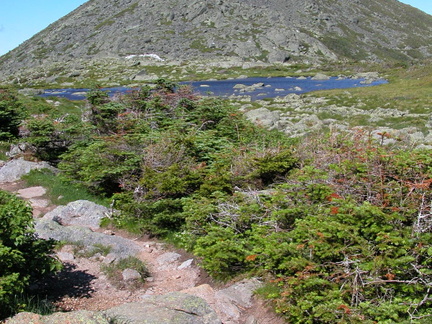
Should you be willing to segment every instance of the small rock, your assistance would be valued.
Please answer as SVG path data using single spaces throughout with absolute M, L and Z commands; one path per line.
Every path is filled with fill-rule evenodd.
M 133 269 L 126 269 L 122 271 L 122 276 L 124 281 L 133 281 L 142 279 L 142 278 L 139 272 Z
M 104 259 L 103 255 L 101 253 L 97 253 L 91 257 L 90 258 L 91 261 L 101 261 L 99 260 Z
M 108 253 L 110 254 L 106 255 L 103 261 L 104 264 L 110 264 L 114 262 L 117 258 L 116 254 L 112 253 Z
M 188 260 L 183 262 L 177 269 L 180 270 L 186 269 L 191 267 L 194 260 L 195 259 L 190 259 Z
M 163 254 L 157 258 L 157 261 L 159 265 L 170 264 L 178 260 L 181 256 L 180 254 L 173 252 L 170 252 Z
M 13 158 L 24 154 L 25 153 L 33 153 L 36 151 L 35 150 L 34 146 L 28 143 L 20 143 L 16 144 L 12 144 L 10 148 L 10 151 L 6 153 L 7 156 Z
M 250 316 L 246 319 L 246 320 L 245 324 L 258 324 L 258 322 L 256 318 L 252 315 Z
M 74 260 L 75 258 L 73 254 L 68 252 L 59 252 L 58 251 L 57 256 L 60 260 L 60 261 L 65 262 L 70 262 Z
M 29 202 L 30 202 L 32 207 L 35 208 L 45 208 L 49 206 L 49 201 L 45 199 L 30 199 Z
M 330 77 L 322 73 L 317 73 L 313 78 L 312 76 L 312 80 L 326 80 L 330 79 Z

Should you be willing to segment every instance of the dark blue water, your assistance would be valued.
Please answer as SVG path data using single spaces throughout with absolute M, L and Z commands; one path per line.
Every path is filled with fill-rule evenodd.
M 270 78 L 255 77 L 255 78 L 206 81 L 181 82 L 181 84 L 191 85 L 195 91 L 202 95 L 208 95 L 226 97 L 233 96 L 251 96 L 252 100 L 282 96 L 292 93 L 300 94 L 320 90 L 338 89 L 362 87 L 373 86 L 387 83 L 387 80 L 378 80 L 371 83 L 364 83 L 364 79 L 338 78 L 331 78 L 327 80 L 313 80 L 309 78 L 274 77 Z M 90 89 L 50 89 L 41 94 L 42 97 L 61 97 L 73 100 L 82 100 L 86 98 L 86 93 Z M 111 88 L 104 88 L 103 90 L 108 92 L 110 96 L 117 94 L 122 94 L 132 90 L 132 88 L 122 87 L 115 87 Z M 240 84 L 249 87 L 255 85 L 260 84 L 262 85 L 243 89 L 233 87 Z
M 294 93 L 300 94 L 320 90 L 339 89 L 372 86 L 383 84 L 388 82 L 385 80 L 378 80 L 369 84 L 363 83 L 365 79 L 355 79 L 347 78 L 341 79 L 333 77 L 327 80 L 312 80 L 312 78 L 301 78 L 274 77 L 270 78 L 254 78 L 227 80 L 186 82 L 183 84 L 189 84 L 198 92 L 204 95 L 209 94 L 217 96 L 227 97 L 233 95 L 237 96 L 246 95 L 251 96 L 252 100 L 256 100 L 262 98 L 273 98 L 277 96 L 286 96 L 287 94 Z M 254 87 L 254 91 L 247 91 L 253 89 L 233 89 L 236 85 L 241 84 L 248 86 L 252 86 L 261 82 L 264 86 Z

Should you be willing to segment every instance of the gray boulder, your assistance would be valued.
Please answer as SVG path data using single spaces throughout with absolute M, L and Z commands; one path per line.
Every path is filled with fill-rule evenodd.
M 145 298 L 143 302 L 138 302 L 125 304 L 109 309 L 103 313 L 109 318 L 115 319 L 115 323 L 122 324 L 170 324 L 174 323 L 181 324 L 222 324 L 214 311 L 202 298 L 178 292 L 175 292 L 164 295 L 158 296 L 149 296 Z
M 275 50 L 277 51 L 271 51 L 268 56 L 268 61 L 271 63 L 284 63 L 288 61 L 289 61 L 290 57 L 289 53 L 286 51 L 279 51 Z
M 252 122 L 259 125 L 269 129 L 277 128 L 279 124 L 277 124 L 280 119 L 280 112 L 278 111 L 270 111 L 269 109 L 265 108 L 259 108 L 245 113 L 245 117 Z
M 90 251 L 93 250 L 95 245 L 102 246 L 111 246 L 110 257 L 113 259 L 117 260 L 137 255 L 141 249 L 139 245 L 132 241 L 118 236 L 109 235 L 97 232 L 94 232 L 87 228 L 76 226 L 63 226 L 53 220 L 41 219 L 37 219 L 35 222 L 35 230 L 39 237 L 46 239 L 50 239 L 83 245 L 85 249 Z
M 322 73 L 317 73 L 316 75 L 312 77 L 312 80 L 327 80 L 331 78 L 329 76 Z
M 38 169 L 45 169 L 43 168 L 55 169 L 46 162 L 35 162 L 27 161 L 22 158 L 18 159 L 12 160 L 3 165 L 0 169 L 0 183 L 12 182 L 20 180 L 23 175 L 28 174 L 31 170 Z
M 255 290 L 262 286 L 262 282 L 255 278 L 250 279 L 245 279 L 217 292 L 216 296 L 224 295 L 227 298 L 233 303 L 244 308 L 248 308 L 252 306 L 252 301 L 253 295 Z
M 109 209 L 105 207 L 86 200 L 79 200 L 72 202 L 65 206 L 60 206 L 48 213 L 42 218 L 52 220 L 62 225 L 77 225 L 91 228 L 91 229 L 95 230 L 100 228 L 100 222 L 103 218 L 108 217 L 110 213 Z
M 133 269 L 126 269 L 122 271 L 122 277 L 124 281 L 129 282 L 127 281 L 132 281 L 141 280 L 142 278 L 142 277 L 139 272 Z
M 55 313 L 51 315 L 46 316 L 42 316 L 37 314 L 26 312 L 18 314 L 12 318 L 6 320 L 6 324 L 22 324 L 26 323 L 41 324 L 58 324 L 62 323 L 85 324 L 108 324 L 113 322 L 106 318 L 104 314 L 89 311 L 85 311 L 78 311 L 63 313 Z
M 19 93 L 26 96 L 34 96 L 42 94 L 44 91 L 43 89 L 25 88 L 23 89 L 18 90 L 18 94 Z
M 83 311 L 77 311 L 65 313 L 55 313 L 51 315 L 45 316 L 27 312 L 18 314 L 12 318 L 6 320 L 6 324 L 21 324 L 25 323 L 44 324 L 59 324 L 63 323 L 84 324 L 107 324 L 111 323 L 122 324 L 170 324 L 174 323 L 179 324 L 222 324 L 214 311 L 202 298 L 182 293 L 175 292 L 164 295 L 147 297 L 142 302 L 128 303 L 101 312 Z
M 194 259 L 189 259 L 185 261 L 176 269 L 180 270 L 187 269 L 191 267 L 192 267 L 192 265 L 194 261 Z
M 223 323 L 239 323 L 242 315 L 242 310 L 249 308 L 253 305 L 253 292 L 263 284 L 257 279 L 253 278 L 251 279 L 246 279 L 218 291 L 214 290 L 210 285 L 206 284 L 184 290 L 183 292 L 189 294 L 197 296 L 207 300 L 209 304 L 213 305 Z
M 177 253 L 173 252 L 168 252 L 159 256 L 156 260 L 159 266 L 160 271 L 161 270 L 166 270 L 168 269 L 178 267 L 177 262 L 181 257 L 181 255 Z
M 298 123 L 288 125 L 284 130 L 285 133 L 292 137 L 299 137 L 311 132 L 318 131 L 324 126 L 324 123 L 315 115 L 304 116 Z
M 34 146 L 28 143 L 19 143 L 17 144 L 13 144 L 10 146 L 10 150 L 6 154 L 8 157 L 13 158 L 21 156 L 26 153 L 35 153 L 35 149 Z

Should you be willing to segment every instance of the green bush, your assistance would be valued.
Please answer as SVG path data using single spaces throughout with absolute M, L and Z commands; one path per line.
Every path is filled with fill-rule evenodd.
M 0 190 L 0 307 L 0 319 L 12 314 L 20 309 L 22 305 L 16 303 L 15 296 L 24 293 L 29 284 L 40 278 L 43 275 L 58 269 L 59 264 L 51 255 L 54 245 L 53 241 L 39 239 L 34 233 L 32 211 L 30 207 L 24 202 L 15 196 Z
M 283 177 L 290 171 L 295 168 L 297 163 L 297 159 L 293 155 L 291 150 L 286 150 L 284 151 L 267 154 L 263 157 L 259 158 L 256 158 L 255 165 L 256 163 L 256 170 L 252 174 L 253 177 L 257 177 L 262 181 L 264 185 L 268 185 L 276 181 L 278 177 Z
M 0 88 L 0 140 L 5 140 L 19 136 L 19 127 L 21 123 L 24 116 L 23 113 L 23 109 L 22 105 L 17 96 L 12 90 Z
M 137 170 L 140 160 L 133 148 L 115 138 L 104 141 L 100 140 L 86 143 L 77 143 L 70 148 L 70 151 L 62 155 L 62 162 L 58 165 L 65 173 L 73 179 L 79 180 L 81 184 L 85 186 L 94 193 L 111 195 L 120 191 L 121 179 L 124 175 L 133 174 Z
M 90 101 L 95 112 L 108 108 L 106 121 L 95 123 L 88 140 L 78 142 L 70 147 L 59 166 L 70 179 L 112 198 L 120 212 L 110 220 L 114 225 L 159 236 L 171 237 L 201 258 L 203 266 L 212 276 L 224 280 L 240 275 L 259 275 L 270 279 L 262 293 L 273 302 L 276 310 L 292 323 L 405 322 L 418 322 L 430 316 L 432 275 L 431 218 L 430 214 L 432 173 L 430 151 L 402 148 L 386 146 L 374 141 L 365 130 L 311 135 L 299 141 L 294 141 L 275 131 L 270 132 L 249 123 L 225 100 L 196 98 L 187 88 L 176 88 L 164 83 L 152 90 L 147 88 L 111 102 L 108 97 Z

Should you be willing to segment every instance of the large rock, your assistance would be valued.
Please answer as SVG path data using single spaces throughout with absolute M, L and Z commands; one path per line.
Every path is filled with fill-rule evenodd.
M 6 153 L 7 156 L 11 158 L 19 157 L 26 153 L 35 153 L 35 147 L 32 145 L 28 143 L 19 143 L 17 144 L 12 144 L 10 148 L 9 152 Z
M 269 129 L 273 129 L 278 127 L 278 122 L 280 119 L 280 112 L 276 111 L 270 111 L 269 109 L 265 108 L 257 108 L 259 109 L 252 110 L 245 113 L 245 117 L 252 122 L 256 124 Z
M 130 303 L 121 305 L 104 312 L 107 317 L 115 319 L 115 323 L 122 324 L 170 324 L 174 323 L 179 324 L 222 324 L 214 311 L 202 298 L 178 292 L 175 292 L 160 296 L 150 296 L 145 298 L 143 302 Z
M 157 261 L 160 270 L 168 270 L 168 269 L 177 267 L 177 265 L 176 261 L 178 261 L 181 257 L 181 255 L 177 253 L 173 252 L 168 252 L 159 256 L 156 261 Z
M 60 313 L 55 313 L 51 315 L 47 316 L 42 316 L 37 314 L 26 312 L 18 314 L 12 318 L 5 321 L 8 324 L 29 324 L 27 323 L 36 324 L 61 324 L 65 323 L 78 324 L 107 324 L 114 323 L 103 314 L 89 311 L 74 311 L 76 312 Z
M 18 190 L 17 192 L 19 196 L 25 199 L 32 199 L 30 198 L 40 197 L 46 194 L 46 190 L 44 187 L 40 186 L 34 186 L 36 187 L 31 187 Z
M 77 225 L 91 228 L 91 229 L 95 230 L 100 228 L 100 222 L 103 218 L 108 217 L 110 213 L 109 209 L 105 207 L 86 200 L 79 200 L 72 202 L 65 206 L 60 206 L 48 213 L 42 218 L 52 220 L 62 225 Z
M 105 234 L 97 232 L 94 232 L 87 228 L 76 226 L 63 226 L 54 221 L 46 219 L 38 219 L 35 223 L 35 229 L 39 237 L 46 239 L 52 239 L 81 245 L 90 250 L 94 249 L 94 245 L 110 246 L 111 248 L 110 254 L 113 259 L 113 261 L 131 256 L 135 256 L 139 253 L 141 249 L 139 245 L 132 241 L 118 236 Z
M 28 174 L 31 170 L 38 169 L 42 169 L 46 168 L 53 169 L 47 162 L 35 162 L 27 161 L 22 158 L 12 160 L 8 162 L 2 167 L 0 169 L 0 183 L 12 182 L 20 180 L 23 175 Z
M 232 324 L 239 323 L 242 314 L 242 310 L 249 308 L 253 305 L 253 297 L 254 291 L 262 285 L 262 282 L 254 278 L 250 279 L 246 279 L 218 291 L 214 290 L 210 285 L 206 284 L 184 290 L 182 292 L 200 297 L 206 300 L 211 305 L 212 305 L 217 312 L 219 317 L 223 322 L 225 324 Z
M 262 286 L 262 282 L 255 278 L 250 279 L 245 279 L 217 292 L 215 296 L 220 296 L 222 295 L 228 299 L 234 304 L 239 306 L 242 308 L 248 308 L 252 306 L 253 300 L 252 302 L 253 295 L 255 290 Z
M 29 323 L 38 324 L 61 324 L 65 323 L 78 324 L 107 324 L 111 323 L 120 324 L 204 324 L 222 324 L 216 314 L 204 300 L 198 297 L 176 292 L 164 295 L 145 298 L 142 302 L 128 303 L 101 312 L 81 311 L 77 311 L 65 313 L 57 313 L 47 316 L 43 316 L 32 313 L 21 313 L 10 319 L 6 320 L 6 324 L 25 324 Z
M 322 73 L 317 73 L 316 75 L 312 77 L 312 80 L 327 80 L 331 78 L 329 76 Z

